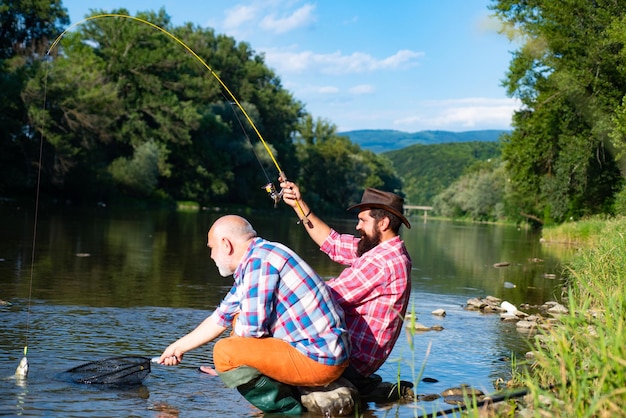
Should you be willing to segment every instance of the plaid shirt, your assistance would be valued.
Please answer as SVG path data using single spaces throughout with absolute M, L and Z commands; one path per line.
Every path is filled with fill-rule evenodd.
M 411 287 L 410 276 L 412 262 L 404 244 L 399 236 L 381 243 L 358 258 L 356 250 L 359 238 L 331 230 L 330 235 L 320 248 L 333 260 L 349 266 L 338 277 L 328 281 L 334 296 L 344 310 L 352 348 L 350 361 L 352 366 L 365 377 L 375 372 L 387 359 L 401 331 L 409 299 Z
M 231 324 L 235 315 L 239 313 L 234 329 L 236 335 L 244 337 L 274 337 L 288 342 L 300 352 L 319 363 L 327 365 L 340 365 L 348 359 L 350 343 L 341 308 L 332 298 L 330 291 L 321 277 L 294 252 L 282 244 L 270 242 L 261 238 L 255 238 L 252 242 L 234 274 L 234 285 L 213 314 L 219 325 L 227 327 Z

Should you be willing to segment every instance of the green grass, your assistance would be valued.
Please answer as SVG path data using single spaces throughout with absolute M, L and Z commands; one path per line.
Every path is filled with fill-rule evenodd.
M 542 241 L 550 243 L 557 243 L 593 246 L 597 239 L 601 238 L 601 231 L 605 229 L 608 222 L 619 222 L 619 220 L 608 220 L 604 217 L 592 217 L 575 222 L 569 222 L 558 225 L 548 226 L 544 227 L 542 231 Z
M 604 220 L 596 219 L 563 225 L 558 234 L 584 246 L 567 263 L 569 314 L 562 316 L 559 325 L 545 335 L 536 352 L 536 362 L 522 380 L 523 384 L 531 389 L 532 409 L 538 414 L 552 416 L 600 417 L 624 416 L 626 409 L 626 301 L 625 293 L 626 267 L 626 218 Z

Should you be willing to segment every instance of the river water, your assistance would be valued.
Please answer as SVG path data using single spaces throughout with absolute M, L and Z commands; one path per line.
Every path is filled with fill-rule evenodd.
M 44 207 L 39 211 L 35 235 L 33 209 L 3 202 L 0 208 L 0 416 L 133 417 L 246 417 L 263 416 L 233 389 L 226 388 L 219 379 L 198 372 L 198 365 L 211 363 L 211 344 L 187 354 L 179 367 L 154 366 L 141 386 L 112 387 L 71 383 L 60 377 L 63 371 L 87 362 L 120 355 L 158 356 L 167 345 L 193 328 L 210 313 L 229 289 L 233 279 L 220 277 L 206 249 L 206 231 L 214 220 L 223 214 L 212 210 L 196 212 L 116 210 L 106 208 Z M 416 382 L 418 394 L 439 393 L 449 387 L 467 384 L 489 393 L 494 392 L 494 381 L 510 377 L 512 358 L 522 358 L 527 349 L 527 336 L 516 331 L 514 323 L 502 322 L 498 315 L 464 310 L 467 299 L 492 295 L 518 305 L 522 303 L 538 304 L 559 298 L 561 285 L 558 252 L 541 246 L 538 233 L 511 226 L 471 224 L 435 220 L 411 217 L 412 227 L 401 232 L 413 261 L 411 309 L 425 326 L 441 325 L 444 330 L 402 335 L 380 374 L 390 382 L 400 378 Z M 244 214 L 265 239 L 282 242 L 294 249 L 324 277 L 336 276 L 342 269 L 321 253 L 289 211 Z M 367 404 L 363 417 L 411 417 L 451 407 L 440 401 L 385 405 Z M 12 377 L 26 345 L 31 370 L 25 382 Z M 339 232 L 354 232 L 354 217 L 326 219 Z M 439 307 L 447 312 L 444 318 L 430 313 Z M 495 268 L 494 263 L 509 262 L 509 267 Z M 424 376 L 437 382 L 423 383 Z

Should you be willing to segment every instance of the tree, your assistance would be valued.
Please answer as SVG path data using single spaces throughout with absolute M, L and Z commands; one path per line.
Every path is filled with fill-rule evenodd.
M 621 187 L 623 175 L 619 172 L 616 151 L 624 141 L 616 132 L 615 113 L 621 104 L 626 90 L 626 75 L 619 54 L 625 44 L 611 35 L 611 31 L 626 13 L 626 5 L 611 0 L 555 2 L 548 0 L 534 0 L 521 3 L 513 0 L 498 0 L 490 7 L 510 27 L 514 27 L 524 41 L 520 49 L 514 53 L 504 84 L 510 94 L 521 99 L 523 106 L 513 117 L 514 131 L 504 140 L 503 157 L 506 162 L 518 213 L 549 222 L 611 211 L 614 193 Z
M 478 162 L 466 169 L 465 173 L 451 185 L 433 199 L 433 210 L 438 214 L 446 217 L 455 218 L 466 217 L 476 221 L 495 221 L 505 218 L 505 209 L 504 205 L 506 184 L 505 166 L 498 160 Z
M 237 44 L 234 39 L 188 24 L 182 27 L 172 27 L 165 11 L 140 13 L 138 17 L 160 27 L 163 31 L 128 17 L 126 9 L 112 11 L 116 16 L 103 16 L 85 21 L 58 43 L 55 56 L 30 83 L 25 98 L 30 107 L 31 125 L 40 129 L 46 141 L 45 165 L 54 193 L 104 200 L 119 192 L 145 197 L 149 190 L 175 199 L 253 204 L 266 197 L 261 187 L 268 182 L 259 164 L 267 168 L 267 152 L 259 148 L 260 143 L 255 131 L 227 91 L 211 73 L 219 71 L 221 80 L 235 96 L 257 129 L 262 132 L 274 154 L 287 162 L 289 154 L 295 157 L 295 149 L 290 135 L 301 112 L 301 106 L 280 86 L 280 82 L 245 43 Z M 148 181 L 145 189 L 129 182 L 129 174 L 137 167 L 146 167 L 146 149 L 158 150 L 158 165 L 156 181 Z M 164 30 L 183 41 L 211 67 L 210 72 Z M 40 107 L 43 96 L 48 98 L 45 110 Z M 270 178 L 275 181 L 279 174 L 272 169 Z M 103 15 L 104 11 L 93 11 L 92 16 Z M 37 126 L 36 120 L 46 121 L 43 126 Z M 97 196 L 82 191 L 93 190 Z
M 401 182 L 394 170 L 390 161 L 386 158 L 361 149 L 357 144 L 350 142 L 348 138 L 337 135 L 335 126 L 324 120 L 320 119 L 314 121 L 312 116 L 308 114 L 303 117 L 296 137 L 296 141 L 300 166 L 298 182 L 313 204 L 321 210 L 343 210 L 347 206 L 358 203 L 364 189 L 368 187 L 373 187 L 401 193 Z
M 60 0 L 1 0 L 0 6 L 0 151 L 0 194 L 9 190 L 22 190 L 33 185 L 36 179 L 36 168 L 33 164 L 33 157 L 38 151 L 36 132 L 28 121 L 27 106 L 23 103 L 21 95 L 29 78 L 34 74 L 40 64 L 39 58 L 45 54 L 49 40 L 58 35 L 69 21 L 66 10 L 62 8 Z

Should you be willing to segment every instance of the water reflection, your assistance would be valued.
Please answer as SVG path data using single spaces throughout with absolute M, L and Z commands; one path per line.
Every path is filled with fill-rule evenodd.
M 0 392 L 0 409 L 12 415 L 131 416 L 164 417 L 179 416 L 259 416 L 258 411 L 246 403 L 236 391 L 226 388 L 219 379 L 199 373 L 196 367 L 211 360 L 211 346 L 187 354 L 181 367 L 155 366 L 142 386 L 116 389 L 68 383 L 57 378 L 60 372 L 86 362 L 117 355 L 157 356 L 169 343 L 191 330 L 210 313 L 229 289 L 232 279 L 221 277 L 207 254 L 206 231 L 219 214 L 133 211 L 117 212 L 106 209 L 46 208 L 39 219 L 35 261 L 31 283 L 32 216 L 28 211 L 0 204 L 0 227 L 4 235 L 0 243 L 0 299 L 11 303 L 0 307 Z M 443 332 L 405 333 L 380 372 L 387 380 L 415 380 L 418 394 L 433 393 L 464 383 L 492 393 L 494 380 L 510 374 L 509 358 L 526 352 L 526 336 L 516 332 L 514 324 L 500 322 L 498 316 L 466 311 L 463 307 L 468 298 L 492 295 L 512 302 L 538 304 L 557 297 L 560 290 L 559 263 L 552 252 L 543 250 L 535 233 L 511 227 L 414 220 L 412 229 L 401 232 L 413 260 L 411 307 L 423 325 L 442 325 Z M 343 268 L 329 261 L 292 217 L 278 213 L 247 215 L 261 236 L 290 245 L 324 277 L 336 276 Z M 416 412 L 448 408 L 441 402 L 386 407 L 369 404 L 364 416 L 414 416 Z M 27 381 L 21 387 L 11 377 L 27 343 L 31 369 Z M 355 219 L 330 219 L 330 224 L 341 232 L 354 231 Z M 438 380 L 434 384 L 416 380 L 422 366 L 424 376 Z M 432 316 L 432 310 L 445 308 L 446 317 Z M 494 268 L 494 263 L 509 262 L 508 268 Z

